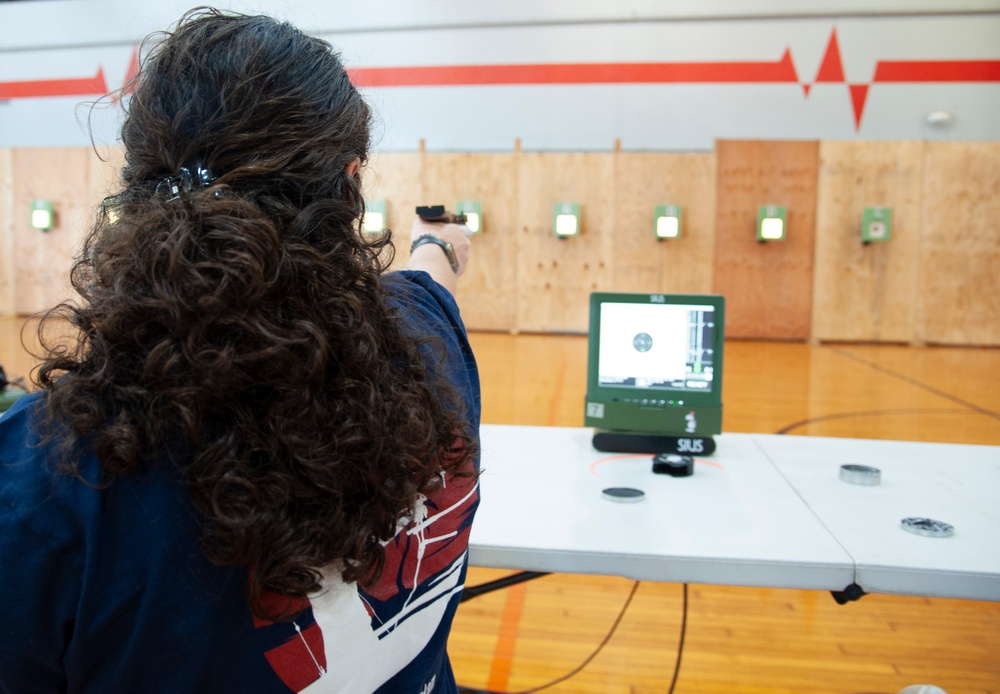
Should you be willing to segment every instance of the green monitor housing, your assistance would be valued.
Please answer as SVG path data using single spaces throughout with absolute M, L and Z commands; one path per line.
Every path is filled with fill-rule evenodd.
M 722 370 L 725 302 L 721 295 L 606 293 L 591 294 L 590 312 L 588 370 L 585 425 L 617 434 L 677 437 L 709 437 L 722 431 Z

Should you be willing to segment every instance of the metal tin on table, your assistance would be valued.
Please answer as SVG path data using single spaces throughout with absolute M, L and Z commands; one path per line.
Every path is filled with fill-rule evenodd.
M 881 472 L 879 468 L 861 465 L 851 464 L 845 464 L 840 467 L 840 479 L 845 482 L 858 485 L 872 486 L 881 484 Z

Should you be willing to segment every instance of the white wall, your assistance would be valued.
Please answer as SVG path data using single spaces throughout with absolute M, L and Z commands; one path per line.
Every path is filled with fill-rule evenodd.
M 776 63 L 788 50 L 797 80 L 743 83 L 738 69 L 727 83 L 507 84 L 392 86 L 366 90 L 382 121 L 375 146 L 384 150 L 413 150 L 423 138 L 430 150 L 508 150 L 519 137 L 525 150 L 608 150 L 618 138 L 625 150 L 709 150 L 716 138 L 897 139 L 999 140 L 1000 129 L 1000 0 L 928 0 L 886 1 L 708 0 L 684 2 L 577 0 L 509 0 L 503 3 L 450 0 L 351 2 L 304 0 L 300 2 L 230 2 L 229 6 L 245 11 L 266 11 L 325 38 L 341 49 L 349 66 L 364 67 L 670 63 Z M 149 32 L 170 26 L 190 3 L 111 0 L 40 0 L 0 4 L 0 86 L 103 74 L 108 90 L 122 85 L 136 44 Z M 0 147 L 87 145 L 91 128 L 98 142 L 114 142 L 120 107 L 110 104 L 96 111 L 79 105 L 89 97 L 79 96 L 14 98 L 0 104 Z M 982 81 L 874 82 L 876 67 L 884 61 L 993 61 L 989 78 Z M 812 85 L 834 30 L 843 64 L 844 81 Z M 858 127 L 848 84 L 869 87 Z M 928 126 L 926 113 L 940 110 L 953 114 L 954 122 L 946 128 Z

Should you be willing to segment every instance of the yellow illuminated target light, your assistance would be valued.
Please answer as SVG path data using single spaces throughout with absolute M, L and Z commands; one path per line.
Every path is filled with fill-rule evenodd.
M 480 233 L 480 218 L 478 213 L 465 213 L 466 217 L 466 225 L 473 234 Z
M 575 215 L 567 214 L 561 214 L 556 216 L 556 235 L 561 236 L 570 236 L 578 234 L 578 220 Z
M 580 231 L 580 205 L 576 203 L 557 203 L 554 205 L 553 220 L 553 234 L 559 238 L 566 238 L 579 235 Z
M 784 223 L 782 219 L 778 218 L 766 218 L 762 220 L 761 229 L 761 237 L 766 240 L 779 240 L 783 238 L 784 234 Z
M 370 234 L 380 234 L 385 230 L 387 217 L 385 200 L 377 199 L 375 200 L 365 200 L 365 215 L 363 227 L 364 232 Z
M 679 206 L 675 205 L 661 205 L 655 207 L 654 214 L 654 225 L 653 232 L 655 237 L 659 240 L 675 239 L 681 237 L 681 210 Z
M 782 241 L 786 240 L 787 228 L 787 215 L 786 208 L 769 205 L 759 206 L 758 214 L 757 235 L 757 240 L 762 242 L 771 241 Z
M 466 215 L 466 225 L 474 235 L 482 232 L 482 222 L 481 203 L 478 201 L 467 200 L 465 201 L 459 201 L 456 205 L 456 213 Z
M 48 200 L 40 199 L 31 200 L 30 213 L 30 223 L 31 227 L 38 230 L 47 231 L 51 229 L 54 225 L 54 211 L 52 202 Z

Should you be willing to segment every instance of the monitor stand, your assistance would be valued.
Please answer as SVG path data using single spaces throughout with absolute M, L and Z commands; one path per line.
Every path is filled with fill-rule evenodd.
M 711 455 L 716 449 L 715 441 L 712 436 L 684 434 L 672 435 L 645 434 L 597 429 L 593 437 L 593 445 L 595 449 L 604 452 L 629 453 L 675 453 L 685 455 L 697 455 L 704 456 Z

